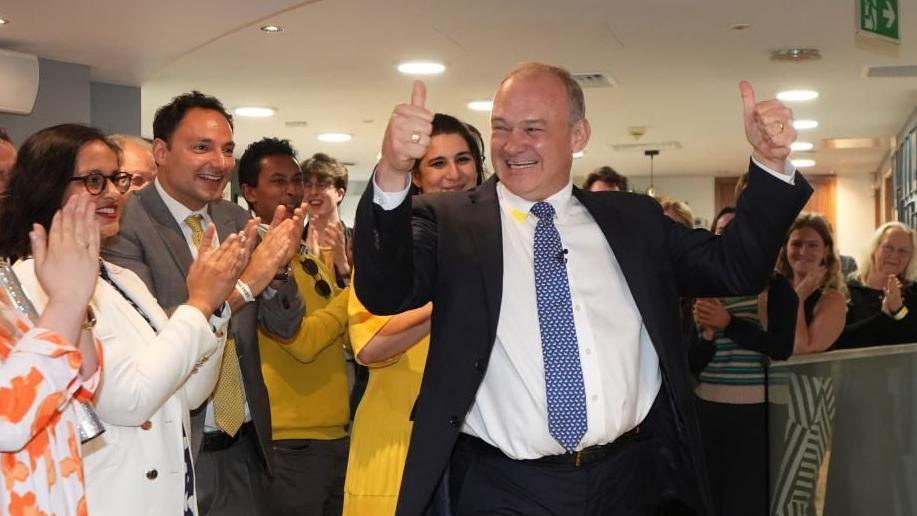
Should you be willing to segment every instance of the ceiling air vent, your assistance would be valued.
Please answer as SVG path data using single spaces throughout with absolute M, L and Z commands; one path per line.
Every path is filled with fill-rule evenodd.
M 917 77 L 917 65 L 906 65 L 904 66 L 880 66 L 868 67 L 866 70 L 866 77 L 875 78 L 913 78 Z
M 608 144 L 612 149 L 618 152 L 641 152 L 647 150 L 680 150 L 682 147 L 681 143 L 677 141 L 665 141 L 661 142 L 634 143 L 620 144 Z
M 573 73 L 572 76 L 575 81 L 583 88 L 609 88 L 616 87 L 618 84 L 616 80 L 607 73 Z
M 340 162 L 340 164 L 346 167 L 353 167 L 357 165 L 357 162 L 351 161 L 344 161 Z
M 307 121 L 287 121 L 286 123 L 285 121 L 285 126 L 291 128 L 301 127 L 305 127 L 309 124 L 308 123 Z

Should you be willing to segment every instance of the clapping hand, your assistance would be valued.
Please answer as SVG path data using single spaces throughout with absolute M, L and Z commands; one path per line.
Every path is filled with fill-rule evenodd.
M 706 329 L 717 330 L 724 330 L 729 324 L 731 320 L 731 316 L 718 299 L 714 298 L 703 298 L 695 301 L 694 309 L 693 310 L 695 322 Z
M 250 261 L 241 278 L 249 287 L 255 296 L 259 295 L 270 283 L 279 270 L 286 267 L 297 251 L 301 240 L 303 214 L 306 210 L 306 205 L 302 204 L 289 217 L 283 204 L 277 207 L 270 227 L 252 253 Z
M 376 182 L 383 191 L 399 191 L 404 189 L 407 183 L 405 178 L 412 170 L 415 160 L 423 158 L 431 138 L 434 113 L 425 108 L 426 89 L 422 81 L 414 81 L 410 103 L 398 104 L 394 109 L 384 136 L 380 160 L 376 173 Z
M 95 289 L 99 273 L 100 231 L 98 222 L 95 217 L 96 206 L 93 196 L 87 193 L 82 193 L 69 198 L 63 208 L 54 214 L 48 233 L 40 224 L 33 224 L 33 230 L 30 234 L 36 276 L 42 288 L 49 298 L 49 304 L 63 303 L 75 308 L 82 316 Z
M 744 123 L 746 136 L 753 149 L 753 157 L 769 168 L 778 172 L 784 172 L 786 159 L 789 155 L 791 150 L 790 146 L 795 141 L 797 134 L 793 125 L 793 113 L 786 105 L 777 100 L 769 100 L 758 102 L 751 84 L 746 81 L 740 81 L 740 88 L 744 111 Z
M 902 284 L 896 275 L 890 274 L 888 277 L 887 284 L 884 290 L 884 296 L 882 304 L 882 311 L 886 314 L 890 316 L 900 311 L 903 305 L 902 292 L 901 294 Z
M 189 295 L 187 304 L 199 309 L 207 318 L 220 307 L 232 292 L 239 277 L 248 262 L 251 249 L 248 242 L 255 238 L 253 229 L 248 226 L 243 232 L 231 234 L 218 248 L 213 249 L 213 239 L 215 232 L 215 225 L 209 224 L 205 231 L 194 262 L 190 266 L 186 281 Z

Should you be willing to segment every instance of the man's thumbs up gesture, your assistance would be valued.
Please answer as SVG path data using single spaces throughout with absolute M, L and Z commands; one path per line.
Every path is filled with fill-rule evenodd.
M 403 190 L 407 184 L 405 176 L 411 172 L 415 160 L 422 158 L 430 142 L 434 114 L 425 108 L 426 89 L 422 81 L 414 81 L 410 103 L 398 104 L 394 109 L 386 130 L 382 146 L 381 158 L 376 171 L 375 179 L 378 186 L 384 191 L 394 192 Z
M 753 155 L 760 163 L 777 172 L 784 172 L 786 159 L 791 150 L 790 145 L 795 141 L 797 134 L 793 126 L 793 113 L 787 106 L 777 100 L 756 101 L 755 93 L 750 83 L 741 80 L 740 87 L 744 111 L 744 122 L 746 137 L 753 147 Z

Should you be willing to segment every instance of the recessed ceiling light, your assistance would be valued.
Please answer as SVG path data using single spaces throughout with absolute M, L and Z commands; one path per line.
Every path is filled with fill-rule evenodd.
M 811 159 L 795 159 L 790 161 L 794 167 L 801 168 L 806 168 L 814 166 L 817 163 Z
M 801 141 L 791 143 L 791 151 L 807 151 L 812 150 L 814 147 L 813 143 Z
M 317 136 L 318 140 L 325 142 L 330 142 L 334 143 L 347 142 L 352 139 L 352 135 L 348 133 L 338 133 L 331 132 L 327 133 L 319 133 Z
M 412 61 L 398 64 L 398 69 L 402 74 L 411 75 L 433 75 L 441 73 L 445 70 L 445 65 L 436 62 L 426 61 Z
M 813 129 L 818 127 L 818 122 L 814 120 L 795 120 L 793 123 L 794 128 L 798 130 L 806 130 Z
M 8 20 L 3 18 L 0 18 L 0 25 L 3 25 L 8 23 Z
M 275 114 L 274 108 L 264 107 L 246 106 L 244 107 L 238 107 L 234 109 L 234 114 L 241 117 L 260 118 L 264 118 L 272 116 Z
M 266 25 L 259 28 L 263 32 L 271 34 L 284 32 L 284 28 L 274 25 Z
M 820 52 L 818 49 L 808 48 L 792 48 L 788 49 L 779 49 L 771 51 L 771 60 L 796 62 L 816 60 L 822 57 Z
M 467 106 L 470 109 L 476 111 L 492 111 L 493 101 L 491 100 L 476 100 L 468 103 Z
M 819 97 L 819 92 L 812 90 L 785 90 L 777 93 L 777 99 L 787 102 L 796 102 L 813 100 Z
M 575 152 L 571 155 L 574 159 L 578 159 L 584 156 L 585 155 L 585 151 L 578 151 L 580 152 Z

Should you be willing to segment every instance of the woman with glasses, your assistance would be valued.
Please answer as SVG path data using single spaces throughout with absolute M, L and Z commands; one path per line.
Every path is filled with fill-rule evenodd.
M 258 337 L 262 372 L 270 401 L 274 460 L 273 479 L 266 491 L 266 511 L 272 515 L 340 515 L 343 501 L 343 486 L 349 442 L 348 435 L 350 412 L 347 372 L 344 351 L 347 341 L 347 312 L 348 292 L 337 287 L 333 270 L 302 242 L 288 269 L 307 308 L 299 329 L 290 339 L 283 339 L 260 329 Z M 289 214 L 304 201 L 303 174 L 297 162 L 295 151 L 287 140 L 264 138 L 249 145 L 239 161 L 239 180 L 243 194 L 252 212 L 263 220 L 272 220 L 277 209 L 282 207 Z
M 141 279 L 130 271 L 100 260 L 90 306 L 96 319 L 86 322 L 93 329 L 82 333 L 80 340 L 98 338 L 105 356 L 101 384 L 93 400 L 105 433 L 83 446 L 87 509 L 92 515 L 119 515 L 146 512 L 192 515 L 197 513 L 189 439 L 189 411 L 199 406 L 213 390 L 218 375 L 229 314 L 224 303 L 249 257 L 244 235 L 232 235 L 217 249 L 212 248 L 213 228 L 208 228 L 188 273 L 188 302 L 167 316 Z M 39 311 L 50 305 L 48 292 L 35 273 L 33 259 L 29 257 L 29 235 L 33 222 L 47 228 L 55 211 L 73 197 L 87 192 L 94 197 L 94 213 L 101 242 L 117 233 L 122 196 L 131 186 L 131 175 L 119 170 L 119 149 L 95 129 L 70 123 L 38 131 L 23 143 L 8 190 L 13 201 L 3 204 L 4 231 L 0 235 L 0 255 L 19 260 L 13 267 L 26 295 Z
M 834 348 L 848 348 L 917 342 L 917 259 L 913 256 L 917 242 L 917 231 L 900 222 L 888 222 L 878 228 L 870 242 L 868 252 L 862 260 L 863 267 L 849 278 L 847 284 L 850 296 L 844 330 Z
M 358 361 L 370 367 L 368 386 L 355 415 L 345 489 L 344 514 L 348 516 L 382 516 L 394 514 L 412 428 L 410 413 L 418 394 L 429 347 L 431 304 L 393 316 L 377 316 L 369 314 L 352 292 L 348 309 L 350 313 L 350 341 Z M 419 193 L 460 192 L 474 188 L 483 182 L 483 152 L 472 133 L 464 123 L 449 115 L 435 114 L 431 141 L 423 158 L 416 162 L 413 171 L 413 184 Z

